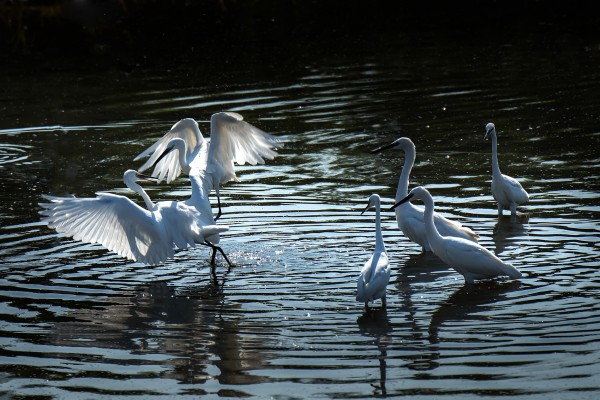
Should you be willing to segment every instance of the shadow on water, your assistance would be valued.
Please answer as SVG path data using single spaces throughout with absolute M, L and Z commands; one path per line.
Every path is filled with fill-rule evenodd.
M 446 324 L 454 322 L 464 323 L 468 320 L 470 325 L 474 325 L 485 322 L 486 316 L 478 317 L 478 316 L 497 307 L 497 303 L 499 303 L 505 299 L 508 292 L 519 290 L 521 283 L 518 281 L 502 282 L 492 281 L 488 281 L 472 285 L 466 285 L 457 290 L 433 312 L 429 326 L 429 341 L 433 344 L 437 344 L 445 340 L 440 337 L 440 332 Z
M 452 274 L 457 273 L 432 252 L 422 252 L 409 255 L 403 266 L 400 266 L 397 273 L 396 286 L 403 292 L 409 292 L 413 290 L 411 284 L 418 283 L 418 284 L 432 282 L 440 278 Z
M 386 383 L 387 369 L 386 360 L 388 356 L 388 349 L 392 341 L 392 335 L 393 329 L 387 314 L 386 308 L 370 308 L 363 313 L 357 320 L 358 327 L 362 335 L 374 338 L 374 344 L 378 351 L 379 369 L 380 377 L 379 386 L 372 384 L 376 392 L 375 397 L 387 397 Z
M 48 337 L 49 344 L 58 348 L 79 348 L 87 346 L 103 349 L 103 355 L 96 360 L 97 366 L 90 369 L 86 354 L 89 350 L 63 355 L 71 375 L 80 363 L 83 369 L 75 373 L 88 378 L 98 378 L 109 376 L 119 379 L 119 371 L 139 363 L 160 366 L 157 370 L 141 368 L 137 375 L 160 374 L 161 378 L 174 379 L 183 384 L 203 384 L 215 378 L 222 385 L 249 385 L 267 381 L 267 379 L 248 372 L 264 369 L 268 353 L 262 350 L 269 347 L 262 338 L 274 333 L 265 325 L 245 326 L 244 321 L 232 316 L 240 313 L 240 305 L 226 300 L 222 286 L 213 281 L 205 286 L 178 288 L 163 282 L 157 282 L 135 289 L 136 295 L 132 297 L 107 298 L 101 305 L 72 312 L 65 316 L 66 321 L 56 324 Z M 121 356 L 119 350 L 132 356 Z M 245 395 L 242 391 L 237 395 Z
M 529 215 L 518 215 L 516 216 L 503 216 L 499 217 L 497 222 L 494 227 L 492 236 L 495 246 L 495 252 L 497 255 L 502 253 L 509 247 L 516 245 L 523 237 L 528 235 L 529 229 Z

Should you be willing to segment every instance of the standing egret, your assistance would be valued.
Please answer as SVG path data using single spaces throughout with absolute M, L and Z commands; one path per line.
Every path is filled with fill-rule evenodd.
M 395 209 L 397 223 L 400 230 L 412 241 L 422 246 L 423 251 L 427 252 L 431 251 L 431 247 L 428 241 L 425 226 L 423 209 L 408 202 L 400 206 Z M 371 151 L 371 153 L 378 153 L 387 149 L 399 149 L 404 151 L 405 155 L 405 160 L 399 180 L 395 200 L 399 201 L 408 195 L 409 176 L 415 161 L 416 155 L 415 145 L 409 138 L 401 137 L 390 144 Z M 458 222 L 450 220 L 435 212 L 434 215 L 434 223 L 441 234 L 445 236 L 450 236 L 459 237 L 476 242 L 480 237 L 469 228 L 463 226 Z
M 279 139 L 263 131 L 244 121 L 242 115 L 232 112 L 219 112 L 211 116 L 210 131 L 210 146 L 204 139 L 195 120 L 190 118 L 183 119 L 176 123 L 163 137 L 137 156 L 134 161 L 150 155 L 150 159 L 138 169 L 142 172 L 154 165 L 152 176 L 158 178 L 159 182 L 165 178 L 168 184 L 182 173 L 189 174 L 191 169 L 197 169 L 205 172 L 206 176 L 210 178 L 210 187 L 204 187 L 208 194 L 213 187 L 217 193 L 218 208 L 217 219 L 222 215 L 220 200 L 220 186 L 232 180 L 239 181 L 234 171 L 234 162 L 240 165 L 247 163 L 252 165 L 264 164 L 265 159 L 273 159 L 277 154 L 276 149 L 283 147 Z M 186 166 L 180 163 L 177 156 L 165 154 L 169 141 L 175 138 L 181 138 L 186 144 Z
M 429 243 L 433 252 L 443 261 L 463 275 L 466 283 L 471 284 L 477 279 L 483 279 L 506 275 L 513 279 L 522 278 L 521 273 L 513 266 L 501 260 L 491 252 L 477 243 L 462 238 L 447 236 L 442 236 L 435 226 L 433 218 L 434 208 L 434 202 L 429 192 L 424 188 L 419 186 L 412 189 L 406 197 L 395 204 L 391 209 L 395 209 L 413 198 L 422 200 L 425 205 L 425 225 Z
M 232 265 L 221 248 L 215 244 L 219 243 L 219 234 L 228 230 L 228 226 L 216 226 L 210 206 L 203 190 L 195 191 L 188 201 L 165 201 L 154 203 L 137 181 L 156 179 L 140 175 L 136 170 L 127 170 L 124 174 L 124 181 L 128 188 L 140 194 L 146 203 L 147 209 L 142 208 L 127 197 L 108 193 L 98 193 L 96 198 L 86 198 L 43 196 L 50 203 L 41 203 L 43 220 L 49 227 L 76 240 L 89 243 L 97 243 L 127 259 L 151 265 L 159 264 L 174 256 L 174 246 L 181 249 L 199 244 L 208 246 L 212 248 L 211 264 L 214 264 L 217 250 L 221 253 L 229 265 Z
M 524 190 L 519 182 L 510 176 L 504 175 L 500 172 L 497 153 L 497 136 L 494 123 L 488 123 L 485 128 L 486 132 L 484 138 L 485 140 L 489 134 L 492 139 L 492 181 L 491 186 L 493 198 L 497 201 L 498 216 L 501 217 L 504 209 L 510 209 L 512 216 L 516 216 L 516 209 L 519 204 L 527 203 L 529 199 L 528 193 Z
M 370 196 L 367 207 L 362 211 L 361 215 L 371 207 L 375 207 L 376 213 L 376 243 L 374 253 L 368 261 L 364 265 L 358 279 L 356 300 L 365 303 L 365 307 L 368 308 L 368 303 L 380 298 L 382 302 L 383 307 L 386 307 L 386 288 L 390 278 L 391 271 L 383 240 L 381 225 L 381 215 L 380 217 L 381 203 L 380 198 L 376 193 Z

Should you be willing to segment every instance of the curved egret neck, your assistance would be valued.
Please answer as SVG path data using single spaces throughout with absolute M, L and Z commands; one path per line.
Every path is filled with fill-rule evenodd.
M 495 176 L 500 177 L 501 175 L 498 159 L 497 150 L 497 136 L 494 128 L 491 132 L 492 144 L 492 174 Z
M 136 178 L 135 171 L 129 169 L 124 175 L 124 182 L 128 188 L 137 193 L 141 196 L 145 203 L 148 210 L 150 211 L 154 211 L 156 207 L 154 203 L 151 200 L 149 196 L 141 186 L 135 180 Z
M 411 141 L 404 146 L 405 158 L 398 184 L 396 195 L 396 201 L 400 200 L 408 195 L 409 177 L 416 158 L 416 150 L 414 145 Z
M 425 205 L 424 217 L 425 225 L 427 236 L 428 241 L 435 254 L 437 248 L 443 244 L 444 238 L 439 232 L 436 227 L 434 223 L 433 213 L 434 211 L 434 202 L 432 196 L 423 196 L 422 199 Z

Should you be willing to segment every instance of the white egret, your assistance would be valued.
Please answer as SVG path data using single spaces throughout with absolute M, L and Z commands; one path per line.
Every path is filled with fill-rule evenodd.
M 230 261 L 218 245 L 221 233 L 228 230 L 228 226 L 216 226 L 210 206 L 203 190 L 193 190 L 191 199 L 184 201 L 165 201 L 153 203 L 148 195 L 136 181 L 156 179 L 140 175 L 136 170 L 127 170 L 124 174 L 124 181 L 128 188 L 140 194 L 144 200 L 148 209 L 144 209 L 126 197 L 108 193 L 98 193 L 96 198 L 86 198 L 43 196 L 50 203 L 40 203 L 42 219 L 49 227 L 76 240 L 89 243 L 98 243 L 123 257 L 149 265 L 159 264 L 174 256 L 174 246 L 183 249 L 199 244 L 209 246 L 213 251 L 210 264 L 214 264 L 217 250 L 221 253 L 230 266 Z
M 486 132 L 484 138 L 485 140 L 489 134 L 492 139 L 492 181 L 491 186 L 493 198 L 497 201 L 498 216 L 501 217 L 504 209 L 510 209 L 512 216 L 516 216 L 516 209 L 519 204 L 527 203 L 529 200 L 529 194 L 524 190 L 519 182 L 510 176 L 504 175 L 500 172 L 497 153 L 497 136 L 494 123 L 488 123 L 485 128 Z
M 396 208 L 413 199 L 421 199 L 425 205 L 425 225 L 428 238 L 432 250 L 439 258 L 464 276 L 465 282 L 471 284 L 474 280 L 505 276 L 515 279 L 522 277 L 521 273 L 513 266 L 501 260 L 491 252 L 477 243 L 461 238 L 449 236 L 442 236 L 433 222 L 434 202 L 429 192 L 424 188 L 419 186 L 412 189 L 406 197 L 395 204 L 392 209 Z
M 431 252 L 431 247 L 427 238 L 423 209 L 408 202 L 395 208 L 397 224 L 400 230 L 412 241 L 420 245 L 424 252 Z M 395 200 L 399 201 L 408 195 L 409 177 L 415 161 L 416 155 L 415 145 L 409 138 L 401 137 L 390 144 L 371 151 L 371 153 L 378 153 L 387 149 L 399 149 L 404 151 L 405 155 L 405 160 L 399 180 Z M 476 242 L 480 237 L 470 229 L 462 226 L 459 222 L 453 221 L 446 218 L 434 211 L 434 222 L 439 232 L 445 236 L 450 236 L 459 237 Z
M 380 217 L 381 203 L 380 198 L 376 193 L 370 196 L 368 204 L 361 214 L 364 214 L 369 208 L 374 207 L 376 212 L 376 243 L 374 253 L 368 261 L 364 265 L 358 279 L 356 300 L 365 303 L 365 307 L 368 308 L 368 303 L 377 299 L 381 299 L 383 307 L 386 307 L 386 288 L 390 278 L 391 272 L 389 261 L 384 244 L 381 227 L 381 215 Z
M 244 121 L 242 115 L 232 112 L 219 112 L 211 116 L 210 131 L 210 146 L 206 141 L 199 130 L 198 123 L 190 118 L 183 119 L 176 123 L 164 136 L 134 159 L 137 160 L 150 155 L 150 159 L 138 169 L 142 172 L 154 165 L 152 176 L 158 178 L 159 182 L 164 179 L 169 183 L 179 176 L 182 172 L 189 175 L 191 169 L 196 169 L 204 172 L 209 179 L 204 188 L 208 193 L 214 188 L 217 195 L 218 207 L 217 220 L 221 215 L 220 192 L 220 186 L 232 180 L 239 181 L 234 171 L 234 162 L 240 165 L 247 163 L 252 165 L 264 164 L 265 159 L 273 159 L 278 153 L 274 150 L 283 147 L 279 139 L 263 131 Z M 178 156 L 165 154 L 169 141 L 175 138 L 180 138 L 186 143 L 185 166 L 179 162 Z

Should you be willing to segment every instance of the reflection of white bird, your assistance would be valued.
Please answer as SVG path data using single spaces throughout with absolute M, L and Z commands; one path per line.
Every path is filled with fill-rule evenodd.
M 122 256 L 132 260 L 152 265 L 161 263 L 174 256 L 174 246 L 181 249 L 200 244 L 211 247 L 213 251 L 211 262 L 214 263 L 216 251 L 220 252 L 230 264 L 222 249 L 216 245 L 219 241 L 219 234 L 228 230 L 228 227 L 216 225 L 207 199 L 203 190 L 194 192 L 188 201 L 165 201 L 153 203 L 145 191 L 136 181 L 156 179 L 143 176 L 133 170 L 127 170 L 124 174 L 124 181 L 127 187 L 141 195 L 148 209 L 144 209 L 126 197 L 108 193 L 98 193 L 97 198 L 84 198 L 43 196 L 50 203 L 41 203 L 43 220 L 49 227 L 76 240 L 89 243 L 98 243 Z
M 425 204 L 425 226 L 429 242 L 433 251 L 439 258 L 465 277 L 465 283 L 473 283 L 475 279 L 483 279 L 506 275 L 514 279 L 521 278 L 521 273 L 511 265 L 502 261 L 491 252 L 477 243 L 461 238 L 440 235 L 433 222 L 434 202 L 429 192 L 421 186 L 415 188 L 403 199 L 395 204 L 392 209 L 412 199 L 421 199 Z
M 150 155 L 146 163 L 140 167 L 138 171 L 143 171 L 155 165 L 152 175 L 160 181 L 164 179 L 169 183 L 179 176 L 182 172 L 189 175 L 192 168 L 201 171 L 209 178 L 205 183 L 205 188 L 207 195 L 213 187 L 216 191 L 219 210 L 216 219 L 221 215 L 220 194 L 220 186 L 232 180 L 238 181 L 234 168 L 234 162 L 240 165 L 247 163 L 252 165 L 264 164 L 264 159 L 272 159 L 278 154 L 274 149 L 283 147 L 277 138 L 263 131 L 244 121 L 241 115 L 231 112 L 222 112 L 211 115 L 211 125 L 210 146 L 204 139 L 195 120 L 188 118 L 179 121 L 160 139 L 134 159 L 137 160 Z M 175 138 L 181 138 L 186 143 L 186 165 L 180 164 L 178 156 L 167 153 L 169 142 Z
M 399 229 L 412 241 L 422 246 L 423 251 L 431 251 L 431 245 L 428 243 L 423 213 L 423 209 L 408 202 L 400 206 L 395 209 L 396 217 Z M 371 151 L 377 153 L 386 149 L 399 149 L 404 151 L 405 155 L 405 160 L 399 180 L 395 200 L 399 201 L 408 195 L 409 176 L 415 161 L 416 155 L 415 145 L 409 138 L 403 137 L 396 140 L 390 144 Z M 476 242 L 480 237 L 470 229 L 462 226 L 459 222 L 453 221 L 446 218 L 434 211 L 434 221 L 437 228 L 440 233 L 445 236 L 451 236 L 464 238 Z
M 485 138 L 490 135 L 492 139 L 492 194 L 497 203 L 498 212 L 498 216 L 502 216 L 503 209 L 511 209 L 511 215 L 516 216 L 516 207 L 520 204 L 527 203 L 529 199 L 528 193 L 524 190 L 519 182 L 513 178 L 509 176 L 501 174 L 498 161 L 497 150 L 497 136 L 494 123 L 487 123 Z
M 368 206 L 362 211 L 361 215 L 371 207 L 375 207 L 376 213 L 376 243 L 374 253 L 366 263 L 362 269 L 358 279 L 356 300 L 365 303 L 365 307 L 368 307 L 368 302 L 373 301 L 380 298 L 384 307 L 386 306 L 386 288 L 390 278 L 391 272 L 389 261 L 385 248 L 381 228 L 381 219 L 380 212 L 381 206 L 380 197 L 375 194 L 370 196 Z

